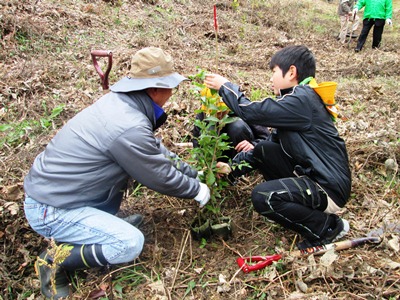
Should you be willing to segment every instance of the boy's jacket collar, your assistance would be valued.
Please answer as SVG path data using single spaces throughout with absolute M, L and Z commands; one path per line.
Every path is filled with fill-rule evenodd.
M 294 88 L 295 87 L 291 87 L 286 89 L 281 89 L 280 91 L 280 95 L 281 97 L 292 92 Z

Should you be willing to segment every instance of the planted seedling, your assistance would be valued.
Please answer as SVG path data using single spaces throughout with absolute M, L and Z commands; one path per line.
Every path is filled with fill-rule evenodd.
M 218 231 L 220 227 L 218 219 L 222 219 L 224 224 L 230 224 L 230 218 L 224 217 L 220 209 L 222 203 L 224 199 L 222 195 L 224 190 L 229 185 L 227 177 L 222 175 L 230 172 L 226 167 L 223 169 L 219 168 L 217 164 L 221 159 L 226 159 L 224 152 L 232 148 L 228 135 L 221 130 L 227 125 L 237 119 L 229 115 L 229 109 L 223 102 L 217 91 L 208 88 L 204 85 L 205 71 L 201 69 L 196 75 L 191 76 L 192 84 L 191 92 L 200 103 L 200 108 L 194 112 L 198 114 L 203 114 L 205 118 L 195 120 L 194 125 L 198 127 L 200 131 L 199 137 L 197 138 L 198 146 L 191 149 L 191 160 L 200 172 L 200 180 L 205 183 L 210 189 L 211 199 L 204 209 L 199 212 L 195 221 L 196 227 L 194 234 L 194 239 L 209 238 L 213 233 L 213 227 Z M 199 231 L 205 232 L 203 237 Z

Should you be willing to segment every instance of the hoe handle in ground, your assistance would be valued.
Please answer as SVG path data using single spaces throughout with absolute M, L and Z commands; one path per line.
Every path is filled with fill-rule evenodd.
M 108 78 L 110 71 L 112 67 L 112 52 L 108 50 L 92 50 L 91 53 L 92 60 L 95 68 L 100 77 L 103 90 L 107 90 L 109 86 Z M 100 67 L 97 60 L 97 57 L 108 57 L 108 62 L 106 70 L 104 74 Z
M 366 237 L 349 240 L 341 241 L 324 245 L 304 249 L 300 250 L 296 250 L 289 253 L 290 256 L 295 257 L 307 256 L 312 254 L 319 255 L 323 254 L 332 249 L 336 251 L 352 248 L 369 243 L 375 244 L 379 244 L 381 241 L 381 237 L 372 236 L 370 237 Z

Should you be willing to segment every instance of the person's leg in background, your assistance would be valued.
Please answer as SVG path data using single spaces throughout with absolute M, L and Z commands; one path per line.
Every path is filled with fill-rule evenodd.
M 340 43 L 344 44 L 346 39 L 346 36 L 348 32 L 349 22 L 349 17 L 347 16 L 340 16 L 340 25 L 341 25 L 339 34 L 338 38 L 340 42 Z
M 385 23 L 385 19 L 376 19 L 373 31 L 373 37 L 372 48 L 375 49 L 379 48 L 381 44 L 383 30 L 384 30 Z
M 374 26 L 375 22 L 373 19 L 364 19 L 363 22 L 363 26 L 359 37 L 357 43 L 355 50 L 357 52 L 361 51 L 365 43 L 371 28 Z

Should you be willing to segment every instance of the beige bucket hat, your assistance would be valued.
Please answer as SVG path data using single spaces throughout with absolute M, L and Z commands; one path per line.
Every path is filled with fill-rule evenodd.
M 138 51 L 132 56 L 131 63 L 131 67 L 129 75 L 120 80 L 109 88 L 114 92 L 126 92 L 142 90 L 148 88 L 175 88 L 181 82 L 188 79 L 174 71 L 174 65 L 172 57 L 161 49 L 154 47 L 148 47 Z

